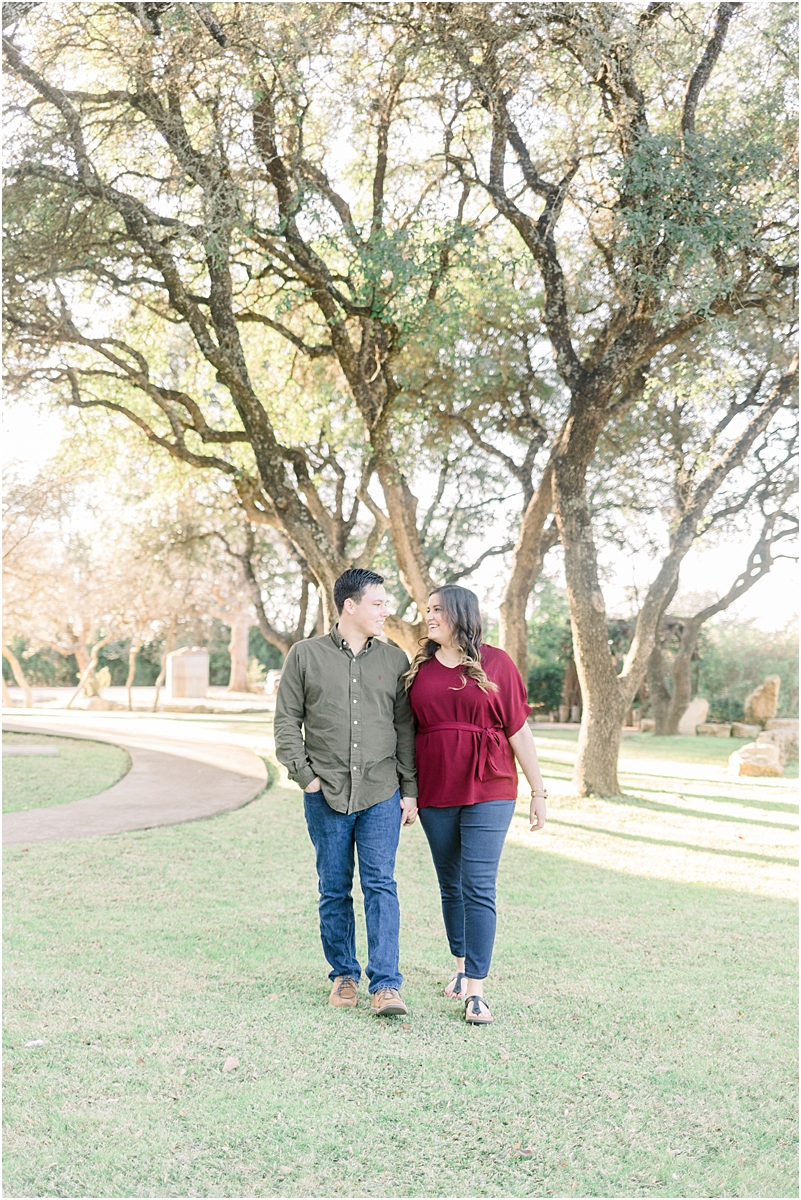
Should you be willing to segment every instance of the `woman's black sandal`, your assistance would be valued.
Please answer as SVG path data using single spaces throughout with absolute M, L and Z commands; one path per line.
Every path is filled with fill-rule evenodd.
M 462 998 L 462 983 L 466 978 L 466 973 L 462 972 L 457 972 L 455 977 L 444 991 L 444 995 L 450 998 Z
M 487 1024 L 492 1023 L 494 1019 L 491 1013 L 487 1002 L 482 996 L 472 995 L 465 998 L 465 1022 L 472 1024 Z M 486 1011 L 482 1012 L 481 1004 Z

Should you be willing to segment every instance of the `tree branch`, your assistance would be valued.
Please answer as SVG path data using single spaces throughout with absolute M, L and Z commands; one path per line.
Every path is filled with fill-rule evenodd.
M 703 89 L 707 83 L 722 50 L 729 24 L 737 9 L 742 7 L 742 3 L 722 3 L 718 6 L 714 31 L 701 58 L 692 75 L 685 95 L 681 120 L 681 131 L 685 140 L 695 133 L 695 119 L 697 106 Z

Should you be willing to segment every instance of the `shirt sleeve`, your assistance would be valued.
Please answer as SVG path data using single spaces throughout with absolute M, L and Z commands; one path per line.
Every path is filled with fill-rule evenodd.
M 418 787 L 415 763 L 415 727 L 408 694 L 406 689 L 404 676 L 409 667 L 404 655 L 399 665 L 394 711 L 394 724 L 396 732 L 396 755 L 401 797 L 418 797 Z
M 286 767 L 289 778 L 304 789 L 315 777 L 315 772 L 307 755 L 302 730 L 305 713 L 305 693 L 302 669 L 298 659 L 297 645 L 291 647 L 284 664 L 278 688 L 274 726 L 276 757 Z
M 498 668 L 494 676 L 499 688 L 498 697 L 500 705 L 502 725 L 506 736 L 511 737 L 522 728 L 532 710 L 527 701 L 526 689 L 520 672 L 510 657 L 503 652 L 503 657 L 499 659 Z

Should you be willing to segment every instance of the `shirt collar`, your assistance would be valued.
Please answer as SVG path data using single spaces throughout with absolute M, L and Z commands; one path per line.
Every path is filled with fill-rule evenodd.
M 339 650 L 349 651 L 352 655 L 352 650 L 349 643 L 343 638 L 339 630 L 338 624 L 335 624 L 330 631 L 330 637 Z M 363 651 L 364 652 L 371 648 L 375 640 L 374 638 L 368 638 Z

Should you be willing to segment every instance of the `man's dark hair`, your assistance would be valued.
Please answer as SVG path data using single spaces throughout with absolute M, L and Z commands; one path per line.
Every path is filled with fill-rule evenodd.
M 341 616 L 345 600 L 349 598 L 353 599 L 356 603 L 360 603 L 366 588 L 373 585 L 381 584 L 385 581 L 382 576 L 370 570 L 362 568 L 349 568 L 335 582 L 333 594 L 337 611 Z

